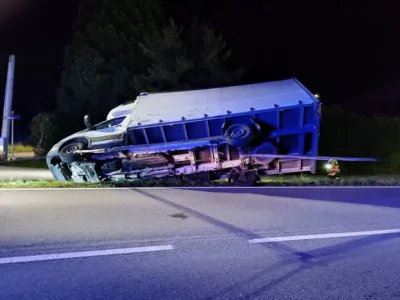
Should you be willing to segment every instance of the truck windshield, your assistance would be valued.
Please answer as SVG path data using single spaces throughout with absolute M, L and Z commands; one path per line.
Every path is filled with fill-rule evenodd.
M 108 120 L 100 123 L 93 126 L 94 127 L 93 130 L 98 130 L 102 129 L 116 126 L 121 125 L 121 124 L 125 119 L 127 117 L 123 116 L 125 117 L 120 117 Z

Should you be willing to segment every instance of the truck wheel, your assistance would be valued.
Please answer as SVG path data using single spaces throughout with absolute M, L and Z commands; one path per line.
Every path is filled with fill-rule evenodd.
M 271 143 L 269 142 L 265 142 L 261 144 L 252 149 L 251 154 L 261 154 L 276 155 L 278 152 L 277 148 Z M 276 159 L 272 157 L 253 157 L 254 162 L 258 164 L 268 164 L 272 162 L 272 161 Z
M 253 130 L 249 125 L 245 124 L 234 124 L 230 126 L 229 126 L 225 132 L 225 136 L 228 144 L 234 147 L 242 147 L 246 146 L 254 139 L 254 135 Z
M 86 148 L 86 144 L 82 142 L 75 142 L 68 144 L 62 148 L 61 149 L 59 152 L 60 160 L 66 163 L 71 163 L 80 159 L 80 156 L 75 154 L 75 156 L 73 153 L 78 150 L 82 150 L 82 149 Z

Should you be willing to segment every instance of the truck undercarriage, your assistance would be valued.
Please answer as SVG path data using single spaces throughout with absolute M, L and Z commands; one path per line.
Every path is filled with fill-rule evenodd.
M 129 180 L 189 175 L 203 173 L 212 175 L 209 179 L 228 178 L 238 182 L 238 176 L 243 176 L 253 183 L 258 177 L 250 174 L 280 174 L 294 171 L 307 172 L 312 172 L 312 161 L 308 159 L 289 158 L 283 159 L 270 157 L 267 155 L 276 155 L 277 150 L 271 143 L 267 142 L 255 147 L 247 147 L 237 148 L 226 143 L 226 138 L 222 136 L 216 138 L 193 141 L 182 143 L 153 145 L 149 146 L 127 146 L 110 149 L 88 150 L 75 151 L 75 161 L 69 163 L 63 162 L 55 157 L 53 161 L 53 166 L 63 171 L 66 176 L 66 180 L 72 180 L 76 182 L 95 182 L 121 180 Z

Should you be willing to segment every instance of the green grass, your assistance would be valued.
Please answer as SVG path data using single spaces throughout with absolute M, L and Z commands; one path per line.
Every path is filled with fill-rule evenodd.
M 319 175 L 313 175 L 305 176 L 297 175 L 293 176 L 268 176 L 262 177 L 262 185 L 281 186 L 400 186 L 400 175 L 376 175 L 354 176 L 342 176 L 340 180 L 329 178 L 327 176 Z
M 0 188 L 75 188 L 79 187 L 83 188 L 94 187 L 98 188 L 105 187 L 194 187 L 198 186 L 209 187 L 218 186 L 223 187 L 228 185 L 226 180 L 213 181 L 208 183 L 201 183 L 194 181 L 182 181 L 177 178 L 168 178 L 164 179 L 151 179 L 139 181 L 125 181 L 109 183 L 88 184 L 68 183 L 62 183 L 54 181 L 0 181 Z M 344 177 L 339 180 L 333 180 L 324 176 L 267 176 L 262 178 L 262 182 L 258 186 L 400 186 L 400 175 L 396 176 L 374 176 L 352 176 Z
M 4 180 L 0 182 L 0 189 L 3 188 L 74 188 L 79 187 L 83 188 L 92 187 L 106 187 L 106 185 L 102 184 L 87 184 L 67 183 L 63 183 L 55 181 L 47 181 L 45 180 L 35 181 L 9 180 L 11 181 Z
M 14 144 L 14 152 L 17 153 L 33 152 L 34 147 L 33 146 L 20 143 L 16 143 L 18 144 Z M 11 149 L 11 145 L 9 145 L 8 148 L 9 153 L 11 153 L 12 147 Z

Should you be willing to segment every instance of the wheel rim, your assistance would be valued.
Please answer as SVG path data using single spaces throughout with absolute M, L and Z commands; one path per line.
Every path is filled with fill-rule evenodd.
M 65 150 L 66 155 L 67 154 L 71 154 L 78 150 L 79 148 L 78 146 L 74 145 L 73 145 L 69 147 Z
M 231 133 L 230 136 L 233 138 L 237 138 L 245 135 L 246 131 L 242 128 L 234 128 Z

